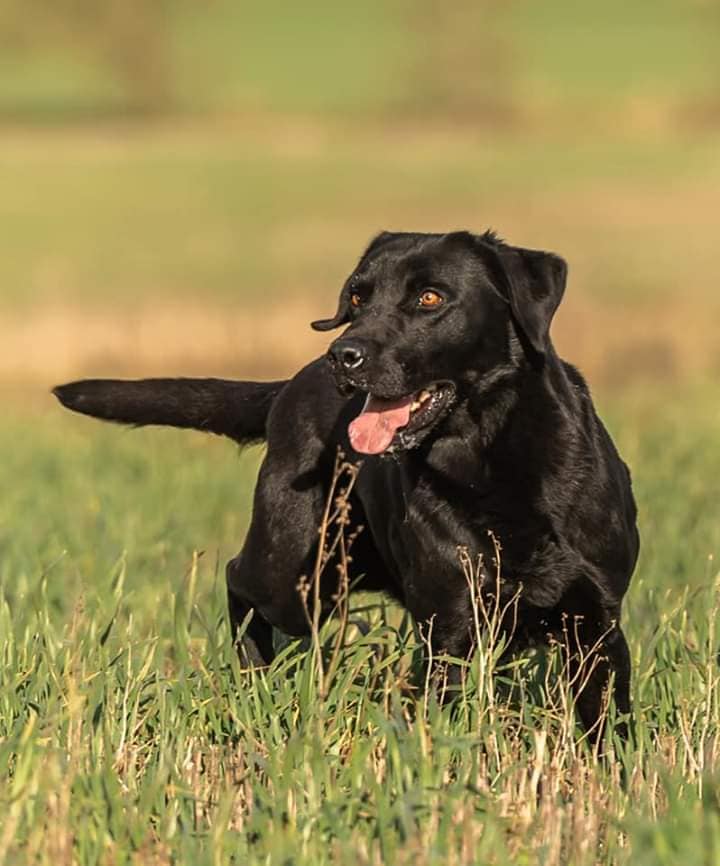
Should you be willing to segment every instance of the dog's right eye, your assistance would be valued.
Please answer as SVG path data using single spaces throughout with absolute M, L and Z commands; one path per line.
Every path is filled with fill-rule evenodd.
M 418 297 L 418 305 L 425 309 L 431 309 L 440 306 L 444 301 L 443 296 L 438 292 L 432 289 L 427 289 Z
M 357 293 L 352 293 L 350 297 L 350 302 L 353 307 L 358 308 L 362 305 L 362 300 L 361 296 Z

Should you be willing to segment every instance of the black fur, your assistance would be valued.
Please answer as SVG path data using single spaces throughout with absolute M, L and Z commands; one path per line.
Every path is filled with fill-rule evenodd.
M 216 379 L 158 378 L 134 381 L 114 380 L 83 380 L 56 387 L 52 391 L 63 405 L 77 412 L 106 420 L 138 426 L 161 425 L 189 428 L 226 436 L 243 445 L 265 439 L 265 423 L 272 403 L 286 382 L 241 382 Z
M 582 652 L 598 643 L 597 668 L 578 697 L 578 710 L 586 728 L 598 734 L 603 690 L 613 672 L 618 710 L 629 712 L 630 659 L 620 624 L 621 603 L 636 562 L 639 541 L 629 473 L 598 417 L 581 374 L 557 357 L 549 336 L 550 322 L 565 290 L 566 264 L 556 255 L 508 246 L 494 235 L 459 232 L 444 235 L 382 233 L 369 247 L 343 289 L 335 317 L 313 324 L 320 331 L 349 324 L 326 358 L 314 361 L 287 383 L 257 384 L 153 380 L 149 383 L 77 383 L 55 391 L 67 406 L 99 417 L 131 423 L 165 423 L 211 430 L 244 441 L 266 436 L 268 448 L 256 489 L 252 522 L 243 549 L 227 568 L 230 613 L 234 629 L 254 611 L 244 642 L 245 656 L 258 665 L 272 660 L 271 626 L 293 635 L 306 634 L 307 624 L 297 590 L 299 576 L 312 573 L 321 517 L 338 445 L 352 455 L 346 428 L 361 410 L 367 392 L 390 401 L 412 394 L 435 382 L 450 383 L 452 397 L 429 427 L 396 442 L 383 456 L 363 456 L 352 503 L 354 520 L 367 526 L 353 549 L 352 576 L 358 589 L 383 589 L 402 602 L 420 624 L 431 622 L 433 650 L 467 658 L 474 645 L 469 589 L 458 563 L 458 545 L 483 556 L 490 573 L 493 554 L 490 532 L 502 543 L 502 597 L 520 592 L 514 644 L 566 635 L 572 666 Z M 332 608 L 337 576 L 331 568 L 323 584 L 323 615 Z M 418 295 L 429 287 L 442 294 L 443 303 L 430 311 L 418 306 Z M 337 361 L 348 344 L 363 360 L 359 368 L 348 369 Z

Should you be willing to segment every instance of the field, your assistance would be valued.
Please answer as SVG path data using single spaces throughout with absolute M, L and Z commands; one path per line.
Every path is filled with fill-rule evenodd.
M 227 443 L 172 431 L 120 431 L 68 416 L 52 405 L 46 388 L 61 377 L 83 373 L 201 372 L 270 375 L 283 372 L 319 350 L 306 335 L 306 321 L 331 307 L 333 289 L 370 225 L 370 191 L 350 189 L 354 215 L 343 225 L 344 193 L 330 199 L 315 230 L 318 236 L 337 225 L 338 243 L 314 266 L 327 270 L 312 291 L 312 265 L 304 265 L 297 292 L 280 290 L 282 258 L 237 254 L 264 275 L 268 315 L 253 292 L 233 294 L 231 280 L 208 293 L 212 302 L 200 308 L 181 278 L 206 260 L 182 244 L 183 218 L 152 232 L 153 202 L 166 200 L 174 183 L 144 165 L 157 164 L 147 143 L 137 155 L 70 134 L 51 160 L 41 159 L 27 175 L 54 177 L 75 209 L 51 214 L 67 235 L 55 248 L 81 264 L 122 235 L 90 217 L 69 167 L 97 156 L 92 196 L 112 196 L 122 223 L 122 190 L 147 180 L 137 218 L 126 223 L 128 248 L 138 250 L 143 235 L 162 245 L 176 294 L 155 291 L 149 304 L 120 289 L 134 283 L 132 256 L 112 258 L 118 297 L 93 295 L 80 278 L 69 280 L 78 293 L 16 300 L 5 323 L 6 413 L 0 431 L 3 500 L 0 507 L 3 661 L 0 672 L 2 805 L 1 862 L 384 863 L 674 863 L 679 855 L 711 864 L 720 854 L 717 760 L 720 708 L 715 627 L 720 529 L 717 518 L 720 418 L 710 378 L 715 368 L 711 273 L 684 258 L 657 294 L 637 288 L 623 303 L 620 259 L 642 258 L 636 233 L 624 229 L 596 242 L 597 210 L 553 226 L 584 259 L 556 328 L 561 351 L 582 361 L 594 382 L 599 406 L 635 475 L 644 549 L 625 612 L 633 659 L 638 743 L 600 763 L 572 737 L 572 716 L 543 685 L 543 659 L 526 659 L 488 685 L 489 655 L 479 655 L 476 686 L 451 710 L 402 696 L 409 669 L 417 672 L 418 650 L 400 616 L 369 597 L 372 633 L 350 642 L 322 695 L 313 652 L 284 655 L 269 673 L 252 677 L 238 670 L 224 620 L 223 564 L 243 540 L 259 450 L 241 453 Z M 635 200 L 637 228 L 673 243 L 674 212 L 647 225 L 656 177 L 624 184 Z M 523 216 L 507 205 L 505 184 L 487 181 L 487 210 L 521 226 Z M 688 177 L 676 197 L 701 195 L 699 177 L 714 163 L 710 143 L 698 147 L 698 178 Z M 309 158 L 277 157 L 275 175 L 308 177 L 319 173 Z M 535 199 L 557 215 L 555 197 L 582 196 L 576 181 L 566 193 L 557 181 Z M 37 343 L 13 349 L 13 328 L 46 326 Z M 26 238 L 37 262 L 52 254 L 52 232 Z M 233 224 L 220 205 L 209 205 L 197 225 Z M 450 211 L 440 187 L 437 212 L 422 208 L 423 225 Z M 147 314 L 161 330 L 157 343 L 136 329 Z M 504 683 L 515 676 L 529 695 L 520 707 Z M 285 237 L 303 248 L 299 206 Z M 186 159 L 203 173 L 221 170 L 194 152 Z M 24 163 L 17 160 L 5 186 L 7 204 Z M 681 297 L 671 290 L 690 266 L 694 275 Z M 676 174 L 671 152 L 653 171 Z M 260 234 L 239 249 L 266 250 Z M 255 328 L 254 351 L 243 353 L 242 341 Z M 189 259 L 173 273 L 174 246 Z M 94 235 L 82 257 L 80 226 Z M 246 168 L 228 163 L 226 183 Z M 377 190 L 380 211 L 394 208 Z M 462 220 L 476 224 L 471 203 Z M 698 213 L 695 230 L 710 232 Z M 22 363 L 26 379 L 10 374 Z M 412 178 L 393 188 L 416 188 Z
M 79 48 L 3 55 L 0 110 L 0 384 L 0 864 L 369 864 L 605 866 L 720 863 L 719 498 L 720 461 L 717 221 L 720 181 L 715 8 L 711 3 L 607 2 L 591 24 L 570 1 L 459 4 L 463 14 L 437 21 L 423 0 L 409 28 L 407 4 L 370 2 L 350 15 L 339 5 L 313 0 L 306 15 L 269 20 L 265 5 L 217 0 L 201 16 L 193 4 L 177 4 L 167 41 L 141 43 L 166 61 L 165 74 L 140 88 Z M 420 677 L 422 650 L 401 611 L 373 595 L 357 599 L 354 615 L 371 623 L 368 635 L 330 625 L 310 647 L 290 645 L 266 673 L 243 672 L 231 647 L 225 615 L 224 564 L 241 546 L 261 452 L 189 432 L 110 428 L 62 411 L 48 394 L 51 385 L 77 376 L 204 375 L 269 378 L 288 374 L 324 350 L 328 337 L 310 331 L 308 321 L 331 314 L 338 288 L 368 239 L 381 228 L 486 228 L 489 224 L 514 243 L 553 249 L 569 259 L 571 280 L 552 332 L 559 352 L 586 372 L 602 416 L 633 471 L 643 551 L 623 613 L 634 669 L 635 740 L 625 746 L 615 736 L 611 709 L 605 758 L 592 753 L 576 728 L 556 656 L 530 653 L 499 669 L 490 645 L 473 660 L 464 696 L 440 709 Z M 472 5 L 487 32 L 481 78 L 460 93 L 455 80 L 475 57 L 461 37 Z M 48 6 L 47 34 L 38 26 L 32 38 L 59 39 Z M 154 26 L 153 5 L 125 0 Z
M 321 694 L 313 651 L 286 652 L 267 674 L 251 676 L 240 670 L 230 647 L 224 613 L 222 563 L 236 551 L 245 524 L 258 451 L 238 455 L 225 443 L 171 431 L 124 432 L 47 412 L 18 413 L 3 425 L 1 532 L 3 657 L 0 672 L 0 767 L 3 774 L 1 860 L 7 863 L 499 863 L 637 863 L 716 862 L 720 853 L 718 636 L 716 632 L 719 531 L 716 513 L 720 420 L 703 391 L 667 392 L 661 407 L 645 393 L 606 402 L 606 416 L 635 474 L 645 548 L 625 612 L 635 674 L 633 692 L 639 740 L 631 749 L 616 743 L 617 760 L 598 761 L 579 743 L 562 697 L 544 687 L 543 659 L 526 658 L 488 682 L 493 663 L 489 650 L 477 656 L 474 681 L 459 704 L 442 710 L 421 694 L 414 701 L 402 692 L 419 654 L 397 611 L 380 611 L 378 599 L 364 598 L 373 630 L 350 641 Z M 522 699 L 507 696 L 507 680 L 522 682 Z

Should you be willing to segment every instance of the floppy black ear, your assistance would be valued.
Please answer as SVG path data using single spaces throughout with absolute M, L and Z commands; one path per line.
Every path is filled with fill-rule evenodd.
M 351 309 L 350 298 L 354 272 L 345 284 L 341 293 L 337 310 L 333 318 L 324 320 L 317 320 L 311 323 L 311 327 L 317 331 L 329 331 L 349 322 Z M 364 252 L 357 267 L 361 265 L 370 254 L 376 251 L 388 241 L 397 236 L 394 232 L 383 231 L 374 237 Z
M 311 326 L 315 331 L 328 331 L 347 323 L 350 318 L 350 289 L 347 283 L 341 293 L 339 300 L 338 308 L 333 318 L 329 319 L 312 321 Z
M 529 349 L 542 359 L 548 351 L 550 344 L 549 334 L 551 322 L 564 294 L 567 274 L 567 265 L 563 258 L 551 253 L 499 244 L 494 249 L 501 266 L 513 321 L 524 348 Z

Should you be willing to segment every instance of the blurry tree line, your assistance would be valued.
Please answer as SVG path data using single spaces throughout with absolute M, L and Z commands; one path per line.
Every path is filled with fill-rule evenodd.
M 173 0 L 0 0 L 0 50 L 12 57 L 37 56 L 47 52 L 65 51 L 76 60 L 102 70 L 116 80 L 131 106 L 140 109 L 157 109 L 167 107 L 172 100 L 173 90 L 170 36 L 170 16 Z
M 62 52 L 113 81 L 121 92 L 127 108 L 145 112 L 172 110 L 183 102 L 176 76 L 178 61 L 174 51 L 178 17 L 192 9 L 194 16 L 223 16 L 228 4 L 218 0 L 0 0 L 0 53 L 5 63 Z M 382 29 L 384 14 L 400 25 L 400 49 L 391 57 L 400 100 L 409 111 L 430 104 L 437 110 L 451 113 L 473 109 L 495 113 L 506 110 L 505 95 L 510 77 L 505 41 L 497 24 L 498 4 L 489 0 L 455 0 L 450 4 L 429 0 L 385 0 L 378 4 L 377 26 Z M 275 15 L 316 16 L 318 29 L 324 27 L 323 0 L 319 0 L 316 8 L 277 4 L 263 23 L 271 31 Z M 240 15 L 233 18 L 231 25 L 241 22 L 236 35 L 236 51 L 242 55 L 246 39 L 253 37 L 242 26 L 243 8 L 259 7 L 257 0 L 236 0 L 235 6 Z M 372 63 L 374 46 L 370 38 L 366 56 L 348 62 Z M 313 51 L 313 46 L 298 45 L 296 64 L 301 68 L 306 50 Z M 353 27 L 353 13 L 347 12 L 347 27 Z M 407 48 L 411 42 L 417 50 Z
M 435 116 L 467 116 L 494 121 L 512 116 L 517 106 L 531 103 L 538 93 L 549 93 L 551 99 L 567 90 L 606 84 L 605 98 L 610 102 L 626 95 L 664 99 L 687 98 L 702 90 L 720 105 L 716 92 L 720 83 L 720 0 L 607 0 L 602 4 L 579 4 L 570 0 L 451 0 L 365 0 L 359 5 L 326 0 L 269 4 L 266 0 L 0 0 L 0 114 L 12 101 L 2 83 L 22 76 L 25 64 L 63 79 L 61 55 L 108 87 L 95 89 L 110 110 L 119 105 L 124 111 L 159 112 L 208 109 L 237 110 L 267 106 L 281 111 L 354 110 L 417 112 L 430 108 Z M 22 84 L 16 86 L 19 101 L 29 98 Z M 42 95 L 42 75 L 38 75 L 34 93 Z M 51 57 L 55 74 L 42 65 Z M 121 99 L 109 99 L 109 89 Z

